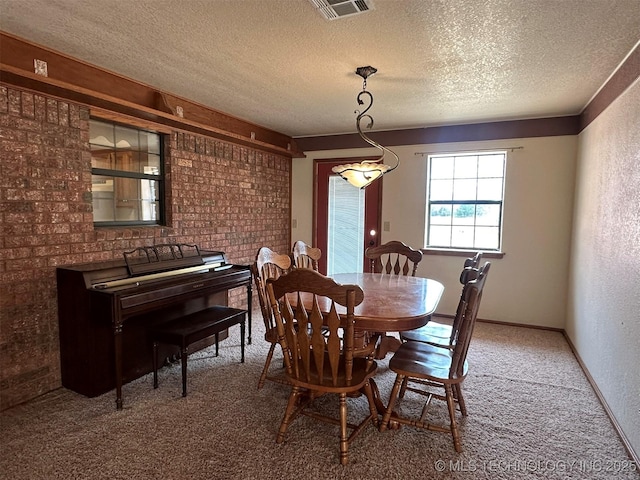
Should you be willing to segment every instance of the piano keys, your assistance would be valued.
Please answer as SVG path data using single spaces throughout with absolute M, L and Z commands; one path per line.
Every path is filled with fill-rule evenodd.
M 228 304 L 228 290 L 239 287 L 247 287 L 248 343 L 251 343 L 251 276 L 249 266 L 228 264 L 224 252 L 202 251 L 193 245 L 178 244 L 165 246 L 147 247 L 124 253 L 124 260 L 57 267 L 58 301 L 62 386 L 92 398 L 116 388 L 116 408 L 122 409 L 122 385 L 153 371 L 151 348 L 146 332 L 150 326 L 193 313 L 211 306 Z M 178 347 L 164 346 L 160 353 L 164 357 L 180 356 Z M 213 339 L 194 346 L 192 352 L 210 345 Z

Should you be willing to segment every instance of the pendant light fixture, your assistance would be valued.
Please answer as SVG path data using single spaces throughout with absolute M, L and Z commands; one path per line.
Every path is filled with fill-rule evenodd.
M 365 142 L 377 148 L 381 151 L 382 155 L 378 158 L 374 160 L 365 160 L 359 163 L 348 164 L 337 166 L 332 168 L 333 172 L 338 174 L 352 185 L 358 188 L 363 189 L 377 179 L 397 168 L 399 164 L 399 157 L 394 152 L 371 139 L 363 133 L 361 125 L 362 118 L 366 118 L 369 122 L 365 128 L 371 129 L 374 123 L 372 116 L 367 113 L 373 104 L 373 95 L 366 88 L 368 78 L 377 72 L 377 69 L 371 66 L 357 68 L 355 73 L 363 78 L 363 87 L 357 98 L 358 105 L 365 105 L 364 97 L 369 103 L 362 112 L 356 109 L 356 126 L 359 134 Z M 395 166 L 390 166 L 383 163 L 386 152 L 395 157 Z

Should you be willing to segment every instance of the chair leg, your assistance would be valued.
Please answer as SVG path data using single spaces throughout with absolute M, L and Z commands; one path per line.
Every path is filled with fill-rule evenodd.
M 266 358 L 264 367 L 260 377 L 258 385 L 258 389 L 261 389 L 264 385 L 267 375 L 268 371 L 276 345 L 275 343 L 272 343 Z
M 392 412 L 398 397 L 398 393 L 399 389 L 405 378 L 403 375 L 398 374 L 389 397 L 388 405 L 384 414 L 380 428 L 381 432 L 386 430 L 388 426 Z
M 403 380 L 399 393 L 399 398 L 404 398 L 408 384 L 409 378 L 407 377 L 406 376 Z
M 462 385 L 459 383 L 454 385 L 454 392 L 462 414 L 463 416 L 467 416 L 467 410 L 462 391 Z
M 452 386 L 449 384 L 445 384 L 444 386 L 446 394 L 446 399 L 448 407 L 450 418 L 450 427 L 453 438 L 454 446 L 455 450 L 459 453 L 462 452 L 462 448 L 458 429 L 457 424 L 455 417 L 456 413 L 455 400 L 453 394 Z
M 284 416 L 280 426 L 278 434 L 276 440 L 277 443 L 282 443 L 287 430 L 290 423 L 293 415 L 296 409 L 296 405 L 300 394 L 300 388 L 296 386 L 293 386 L 290 394 Z
M 379 425 L 378 410 L 376 405 L 372 387 L 370 381 L 364 385 L 364 390 L 369 404 L 369 408 L 372 419 L 374 426 L 378 427 Z
M 348 462 L 348 443 L 347 416 L 347 412 L 346 393 L 340 393 L 339 398 L 340 426 L 340 461 L 341 465 L 346 465 Z

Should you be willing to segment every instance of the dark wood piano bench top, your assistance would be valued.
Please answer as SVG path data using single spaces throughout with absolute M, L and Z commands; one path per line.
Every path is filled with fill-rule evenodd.
M 246 310 L 223 306 L 213 306 L 197 312 L 180 317 L 163 324 L 157 325 L 149 329 L 149 334 L 153 344 L 153 358 L 154 388 L 158 388 L 158 372 L 157 345 L 161 343 L 179 346 L 181 350 L 183 397 L 187 394 L 186 382 L 187 364 L 187 359 L 189 351 L 189 346 L 196 342 L 215 335 L 216 357 L 218 353 L 218 334 L 229 327 L 240 324 L 241 332 L 241 362 L 244 363 L 245 332 Z

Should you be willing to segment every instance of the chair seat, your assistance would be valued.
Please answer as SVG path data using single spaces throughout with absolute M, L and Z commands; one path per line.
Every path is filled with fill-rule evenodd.
M 464 364 L 462 376 L 455 376 L 450 377 L 450 372 L 453 355 L 453 351 L 447 348 L 434 346 L 426 343 L 409 341 L 402 344 L 395 353 L 389 362 L 389 368 L 399 374 L 410 377 L 436 381 L 442 383 L 458 383 L 462 381 L 466 375 L 468 370 L 468 365 L 465 360 Z
M 451 325 L 434 322 L 430 322 L 422 327 L 400 333 L 403 341 L 413 341 L 426 343 L 439 346 L 449 346 L 453 328 Z
M 330 369 L 330 365 L 325 352 L 325 358 L 323 366 L 323 377 L 321 382 L 316 373 L 315 362 L 311 362 L 314 366 L 311 370 L 308 380 L 297 379 L 293 376 L 288 376 L 290 383 L 303 388 L 316 391 L 329 391 L 333 393 L 352 392 L 363 387 L 367 380 L 373 376 L 377 370 L 377 362 L 369 362 L 365 357 L 358 357 L 353 359 L 353 368 L 351 381 L 347 384 L 344 372 L 344 365 L 342 362 L 339 368 L 337 380 L 335 386 L 332 380 L 332 375 Z

